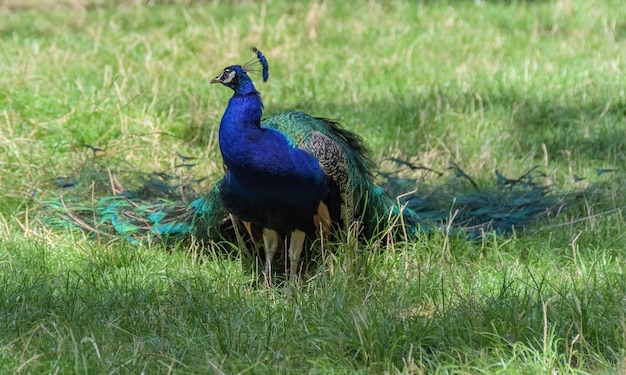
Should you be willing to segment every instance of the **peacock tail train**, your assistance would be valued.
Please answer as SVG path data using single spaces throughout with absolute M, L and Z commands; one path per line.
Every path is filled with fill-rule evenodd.
M 161 241 L 170 244 L 193 239 L 199 242 L 226 240 L 236 240 L 237 231 L 233 226 L 232 219 L 221 204 L 218 189 L 220 180 L 205 184 L 199 183 L 205 179 L 196 177 L 186 168 L 182 168 L 187 175 L 183 178 L 163 172 L 147 173 L 127 167 L 122 170 L 115 168 L 116 161 L 104 154 L 95 154 L 85 150 L 87 158 L 74 174 L 56 178 L 41 185 L 39 218 L 47 227 L 55 229 L 79 229 L 93 237 L 104 239 L 125 239 L 135 244 Z M 515 230 L 524 230 L 543 218 L 554 217 L 585 196 L 584 192 L 559 193 L 545 182 L 545 175 L 535 168 L 515 179 L 506 178 L 497 171 L 492 185 L 481 188 L 456 165 L 452 165 L 448 175 L 439 177 L 429 187 L 415 178 L 400 177 L 401 168 L 395 173 L 376 173 L 377 184 L 373 184 L 364 208 L 377 213 L 370 215 L 368 236 L 383 233 L 395 213 L 402 211 L 402 224 L 408 236 L 401 230 L 397 232 L 401 240 L 409 240 L 437 231 L 450 232 L 473 238 L 489 233 L 508 234 Z M 395 159 L 394 164 L 408 164 Z

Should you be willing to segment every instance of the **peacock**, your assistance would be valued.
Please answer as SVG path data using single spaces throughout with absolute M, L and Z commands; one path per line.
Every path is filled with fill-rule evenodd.
M 340 126 L 337 122 L 298 111 L 287 111 L 262 119 L 264 105 L 250 75 L 259 72 L 264 83 L 269 79 L 269 66 L 264 54 L 252 47 L 255 57 L 246 64 L 226 66 L 210 83 L 222 85 L 234 91 L 220 122 L 218 139 L 224 167 L 224 176 L 208 186 L 196 186 L 187 180 L 182 181 L 165 173 L 118 173 L 95 156 L 80 171 L 78 177 L 57 179 L 57 184 L 66 194 L 43 201 L 45 223 L 52 227 L 76 227 L 100 237 L 125 238 L 134 243 L 158 240 L 168 242 L 189 238 L 213 240 L 219 237 L 234 238 L 242 226 L 250 239 L 264 246 L 264 275 L 271 277 L 274 256 L 286 248 L 289 262 L 288 278 L 295 283 L 299 276 L 301 259 L 306 239 L 327 238 L 337 233 L 355 231 L 364 238 L 385 234 L 408 239 L 430 235 L 435 229 L 474 238 L 486 231 L 505 233 L 527 225 L 537 218 L 558 212 L 571 202 L 570 196 L 556 194 L 540 183 L 534 169 L 518 179 L 508 179 L 497 172 L 497 189 L 483 191 L 455 164 L 455 178 L 465 178 L 477 190 L 473 193 L 456 192 L 452 195 L 439 195 L 437 187 L 426 194 L 406 194 L 407 188 L 390 196 L 389 191 L 398 190 L 393 178 L 388 178 L 385 186 L 376 183 L 374 167 L 362 138 Z M 398 195 L 406 196 L 403 200 L 396 199 Z
M 226 172 L 219 185 L 219 195 L 223 208 L 243 222 L 248 230 L 253 226 L 261 228 L 265 252 L 265 274 L 270 276 L 273 259 L 285 237 L 289 238 L 288 254 L 290 280 L 296 280 L 305 237 L 317 235 L 328 237 L 334 228 L 343 228 L 356 221 L 362 224 L 367 236 L 377 231 L 382 217 L 401 214 L 401 210 L 383 190 L 373 182 L 372 165 L 363 142 L 359 136 L 342 128 L 336 122 L 297 111 L 282 112 L 262 120 L 263 102 L 248 73 L 261 66 L 263 81 L 268 79 L 269 67 L 266 59 L 258 49 L 252 48 L 258 59 L 248 64 L 228 66 L 210 82 L 222 84 L 234 91 L 221 120 L 219 131 L 219 144 Z M 406 214 L 411 220 L 408 224 L 413 230 L 417 224 L 414 215 Z

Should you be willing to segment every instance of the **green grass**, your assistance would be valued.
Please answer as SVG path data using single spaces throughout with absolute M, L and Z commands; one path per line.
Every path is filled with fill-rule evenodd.
M 138 1 L 39 2 L 10 0 L 0 8 L 0 180 L 0 373 L 522 373 L 623 373 L 626 369 L 626 228 L 622 211 L 602 212 L 625 205 L 624 170 L 626 163 L 626 10 L 619 1 L 487 1 L 481 6 L 472 1 L 356 1 L 343 3 L 271 1 L 237 2 L 171 1 L 148 5 Z M 480 243 L 471 243 L 437 234 L 414 243 L 334 245 L 339 251 L 327 257 L 299 290 L 263 289 L 238 255 L 220 256 L 192 247 L 169 250 L 157 245 L 136 247 L 121 241 L 106 243 L 86 239 L 82 234 L 47 230 L 38 223 L 36 197 L 52 177 L 72 174 L 88 152 L 81 144 L 107 148 L 107 152 L 147 171 L 172 167 L 176 152 L 201 158 L 194 173 L 216 179 L 222 171 L 215 133 L 230 91 L 207 84 L 225 66 L 250 60 L 249 46 L 256 45 L 268 56 L 271 80 L 261 86 L 267 114 L 293 108 L 337 120 L 364 137 L 376 160 L 398 155 L 442 171 L 454 161 L 484 186 L 492 182 L 495 168 L 512 177 L 538 164 L 557 188 L 567 191 L 599 185 L 598 196 L 589 198 L 581 212 L 569 213 L 533 230 Z M 425 172 L 424 185 L 437 186 L 446 181 Z M 617 168 L 618 172 L 596 175 L 596 168 Z

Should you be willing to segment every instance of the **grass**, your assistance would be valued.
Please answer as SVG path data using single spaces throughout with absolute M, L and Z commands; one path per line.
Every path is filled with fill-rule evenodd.
M 488 1 L 481 5 L 468 1 L 285 2 L 119 1 L 112 3 L 86 0 L 73 2 L 10 0 L 0 5 L 0 114 L 0 194 L 0 373 L 623 373 L 626 369 L 626 236 L 622 211 L 601 212 L 624 205 L 624 167 L 626 160 L 625 94 L 626 11 L 619 1 Z M 267 114 L 293 108 L 337 120 L 364 137 L 376 160 L 397 155 L 442 171 L 455 161 L 484 187 L 492 183 L 495 168 L 512 177 L 537 164 L 565 192 L 599 185 L 598 197 L 590 197 L 581 212 L 570 213 L 533 230 L 474 244 L 438 233 L 417 242 L 385 245 L 345 243 L 309 275 L 310 279 L 300 290 L 261 289 L 238 255 L 220 256 L 191 247 L 169 250 L 159 245 L 133 246 L 123 241 L 97 242 L 76 233 L 49 231 L 38 224 L 36 199 L 51 178 L 71 174 L 88 153 L 83 144 L 106 148 L 107 152 L 146 171 L 170 168 L 177 162 L 175 152 L 200 158 L 194 173 L 214 179 L 222 172 L 215 131 L 230 92 L 207 84 L 224 66 L 249 60 L 251 44 L 263 50 L 270 63 L 270 82 L 261 85 Z M 436 187 L 444 181 L 426 172 L 423 184 Z M 617 172 L 596 175 L 598 168 L 617 168 Z

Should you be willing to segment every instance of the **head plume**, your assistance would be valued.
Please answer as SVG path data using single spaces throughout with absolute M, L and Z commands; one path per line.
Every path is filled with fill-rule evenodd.
M 265 82 L 267 82 L 269 75 L 269 67 L 266 59 L 262 53 L 255 47 L 251 47 L 252 52 L 256 54 L 256 58 L 254 58 L 241 67 L 246 73 L 257 72 L 261 71 L 263 80 Z

